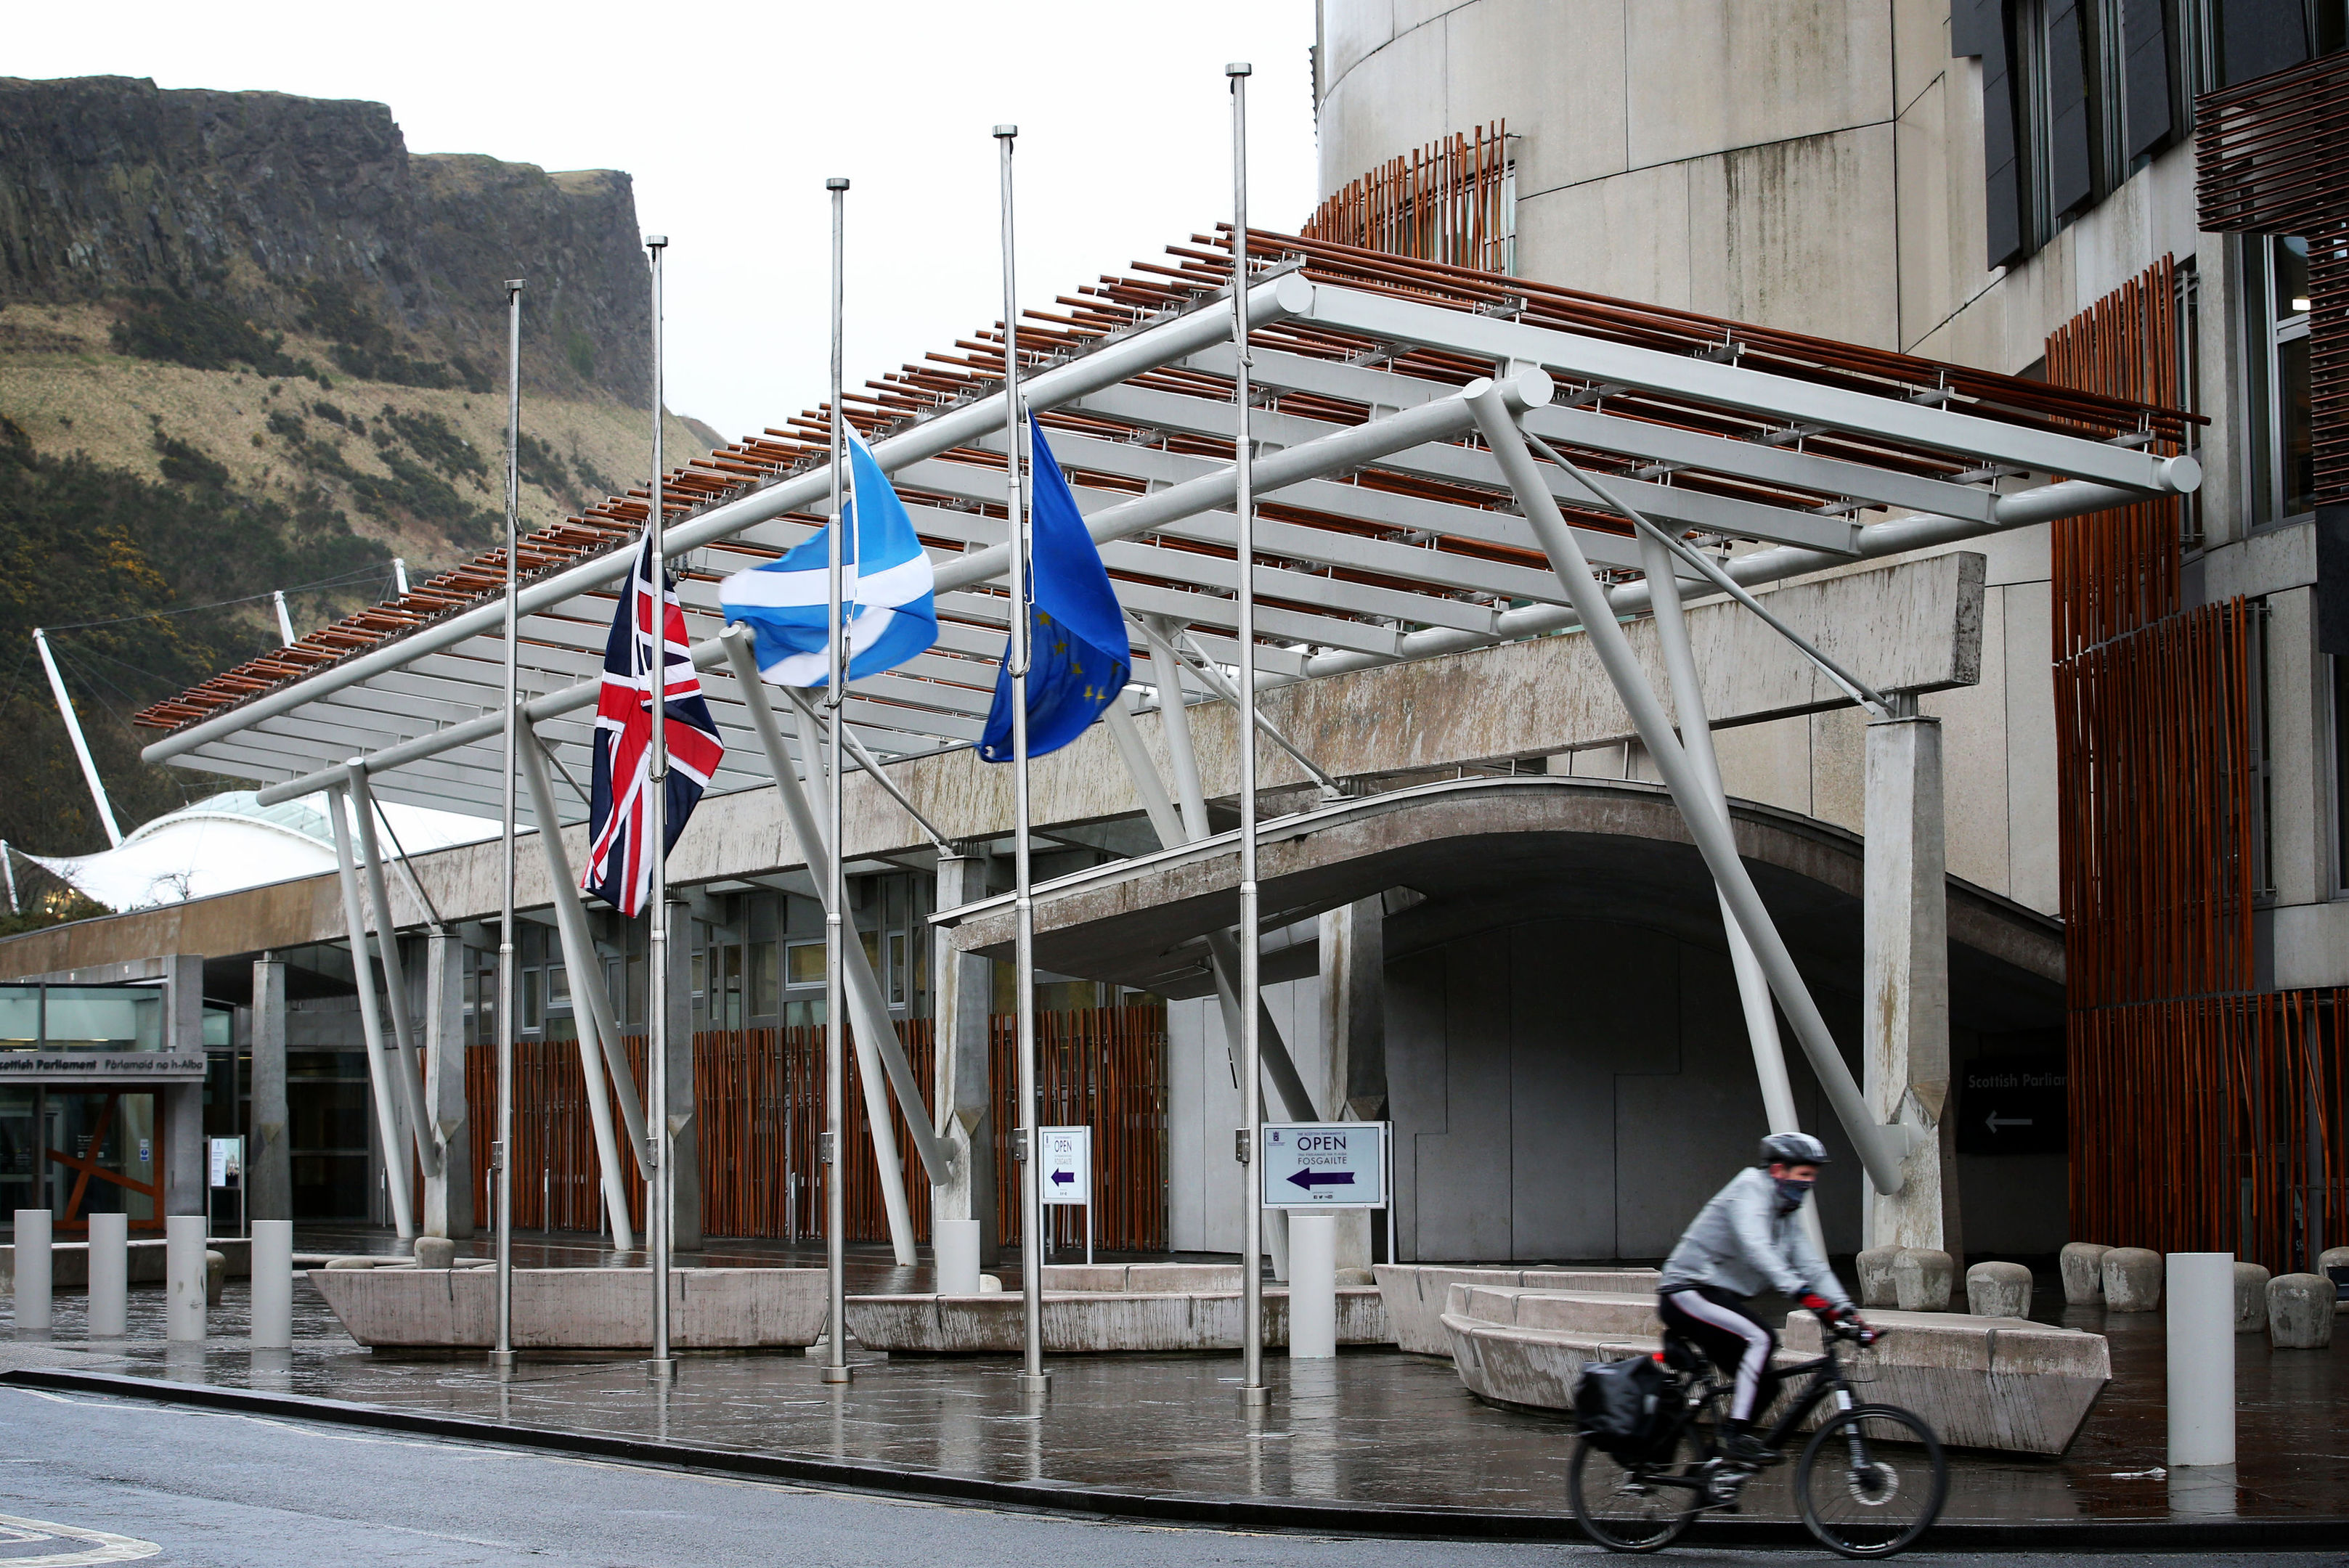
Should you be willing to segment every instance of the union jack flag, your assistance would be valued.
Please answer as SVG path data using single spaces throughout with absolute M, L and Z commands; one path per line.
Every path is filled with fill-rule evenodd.
M 651 736 L 651 694 L 657 645 L 663 654 L 667 761 L 665 852 L 674 845 L 724 754 L 723 743 L 709 713 L 689 651 L 682 610 L 672 581 L 662 584 L 662 635 L 656 644 L 650 541 L 640 551 L 611 625 L 596 712 L 589 841 L 581 887 L 630 917 L 639 913 L 648 901 L 653 861 L 647 851 Z

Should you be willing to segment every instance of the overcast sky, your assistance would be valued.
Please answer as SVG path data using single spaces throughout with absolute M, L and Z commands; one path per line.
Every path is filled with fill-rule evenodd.
M 1250 60 L 1251 213 L 1258 226 L 1294 228 L 1311 209 L 1315 162 L 1309 80 L 1312 0 L 1190 0 L 1172 7 L 1099 0 L 867 0 L 845 6 L 771 3 L 705 7 L 428 0 L 359 8 L 234 0 L 201 6 L 138 0 L 100 8 L 17 5 L 0 55 L 0 72 L 29 78 L 107 74 L 152 77 L 162 88 L 257 88 L 388 103 L 412 152 L 470 151 L 554 169 L 613 168 L 633 174 L 640 223 L 667 235 L 667 403 L 733 438 L 820 402 L 826 380 L 827 175 L 849 177 L 846 371 L 853 386 L 999 318 L 1000 299 L 994 123 L 1019 124 L 1019 294 L 1033 307 L 1230 215 L 1228 60 Z

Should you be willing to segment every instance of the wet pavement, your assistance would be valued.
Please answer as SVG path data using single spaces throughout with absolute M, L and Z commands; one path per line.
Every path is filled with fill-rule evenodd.
M 1019 1393 L 1013 1359 L 856 1357 L 854 1383 L 828 1388 L 803 1353 L 688 1355 L 667 1387 L 647 1376 L 641 1359 L 598 1356 L 530 1358 L 502 1379 L 478 1357 L 393 1356 L 358 1348 L 307 1284 L 296 1290 L 296 1347 L 289 1353 L 249 1349 L 244 1282 L 231 1281 L 204 1346 L 164 1345 L 160 1290 L 133 1291 L 130 1339 L 90 1345 L 81 1328 L 82 1296 L 60 1295 L 48 1343 L 0 1342 L 0 1364 L 47 1364 L 341 1400 L 534 1428 L 671 1442 L 742 1453 L 789 1453 L 987 1478 L 1175 1495 L 1341 1501 L 1409 1507 L 1562 1514 L 1571 1432 L 1559 1417 L 1482 1405 L 1464 1391 L 1449 1364 L 1386 1351 L 1351 1351 L 1325 1363 L 1266 1359 L 1274 1402 L 1256 1414 L 1237 1405 L 1236 1356 L 1133 1356 L 1054 1358 L 1051 1398 L 1038 1410 Z M 2231 1470 L 2165 1473 L 2163 1318 L 2060 1306 L 2034 1315 L 2108 1335 L 2116 1375 L 2069 1453 L 2056 1460 L 1954 1452 L 1947 1522 L 2349 1518 L 2349 1334 L 2328 1351 L 2271 1351 L 2259 1335 L 2237 1338 L 2240 1463 Z M 927 1289 L 927 1269 L 896 1269 L 884 1249 L 858 1249 L 850 1267 L 854 1293 Z M 752 1243 L 715 1245 L 698 1261 L 727 1264 L 821 1262 L 821 1250 Z M 1788 1465 L 1764 1473 L 1746 1493 L 1747 1516 L 1792 1518 Z M 635 1262 L 560 1239 L 517 1242 L 518 1263 Z M 392 1251 L 388 1237 L 305 1235 L 302 1251 Z

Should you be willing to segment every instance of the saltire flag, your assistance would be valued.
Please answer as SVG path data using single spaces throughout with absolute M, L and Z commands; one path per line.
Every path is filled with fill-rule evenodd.
M 1030 603 L 1030 659 L 1026 681 L 1029 756 L 1048 755 L 1077 739 L 1124 688 L 1132 669 L 1123 618 L 1106 571 L 1073 496 L 1032 413 Z M 984 761 L 1013 760 L 1010 652 L 1008 645 L 978 752 Z
M 660 585 L 661 633 L 657 638 L 650 540 L 638 555 L 611 624 L 596 711 L 587 855 L 580 885 L 628 917 L 640 913 L 648 901 L 653 861 L 647 851 L 653 670 L 660 668 L 668 758 L 664 853 L 673 848 L 725 752 L 691 659 L 683 613 L 672 581 Z
M 843 605 L 849 634 L 848 677 L 852 680 L 890 669 L 934 645 L 937 636 L 933 569 L 899 498 L 865 444 L 851 430 L 844 434 L 849 459 L 843 502 L 848 525 L 843 535 Z M 830 670 L 825 646 L 829 602 L 827 524 L 778 560 L 730 575 L 719 586 L 724 617 L 752 628 L 756 662 L 768 683 L 807 688 L 826 685 Z

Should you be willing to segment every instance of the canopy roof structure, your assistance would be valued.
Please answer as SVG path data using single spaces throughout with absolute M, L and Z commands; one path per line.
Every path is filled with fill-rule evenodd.
M 1258 670 L 1283 682 L 1555 632 L 1576 619 L 1460 395 L 1464 386 L 1496 380 L 1526 429 L 1749 583 L 2194 489 L 2189 415 L 1895 354 L 1281 234 L 1251 232 Z M 1023 388 L 1075 490 L 1126 608 L 1186 627 L 1208 657 L 1232 664 L 1237 627 L 1229 236 L 1218 234 L 1024 314 L 1018 338 Z M 359 757 L 378 797 L 482 816 L 499 810 L 502 551 L 151 707 L 138 721 L 163 732 L 146 757 L 265 783 L 264 800 L 333 782 Z M 938 569 L 939 642 L 931 652 L 854 687 L 846 709 L 856 735 L 882 759 L 971 744 L 983 728 L 1007 620 L 1000 324 L 850 397 L 848 413 L 896 486 Z M 708 696 L 730 748 L 714 791 L 768 784 L 760 748 L 719 645 L 719 580 L 779 555 L 820 527 L 829 494 L 823 409 L 681 467 L 664 480 L 668 542 Z M 573 776 L 584 779 L 603 643 L 648 498 L 640 489 L 527 537 L 522 547 L 521 686 L 528 717 Z M 1623 614 L 1646 604 L 1630 525 L 1564 469 L 1542 469 Z

